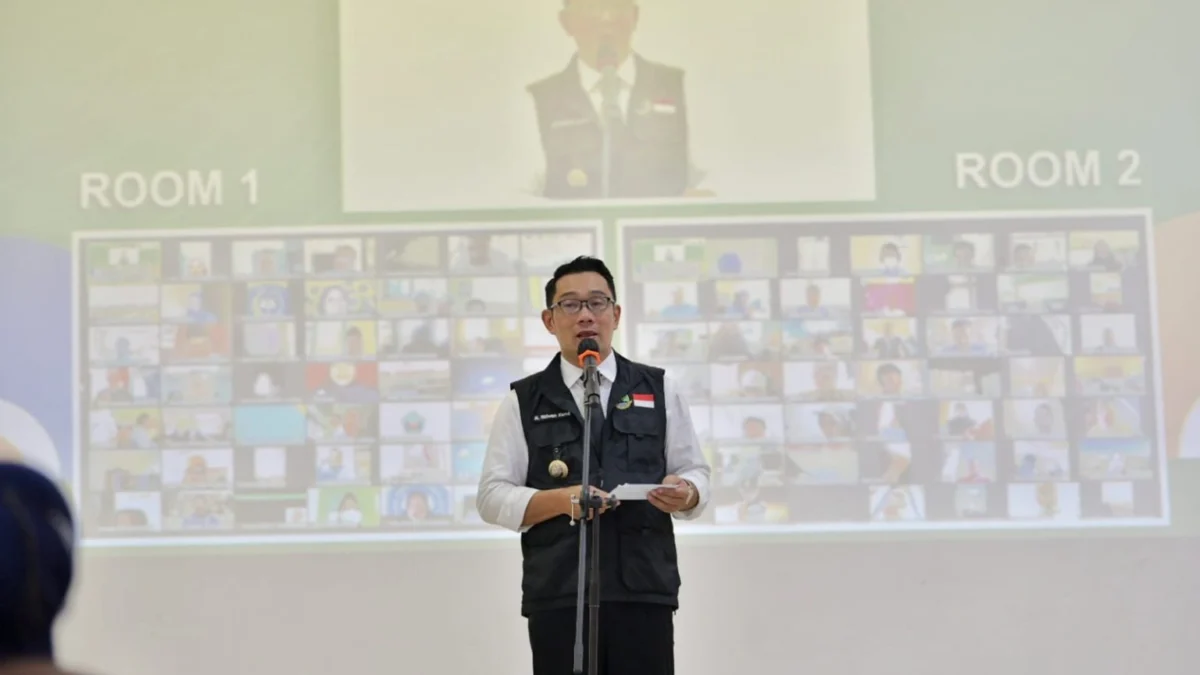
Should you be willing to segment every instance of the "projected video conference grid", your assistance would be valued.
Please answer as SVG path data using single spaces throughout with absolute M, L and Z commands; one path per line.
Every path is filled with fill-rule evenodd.
M 465 231 L 449 226 L 435 230 L 337 231 L 286 237 L 274 230 L 242 235 L 89 239 L 79 242 L 80 280 L 82 481 L 86 537 L 97 540 L 245 535 L 256 541 L 303 532 L 483 529 L 473 502 L 494 409 L 512 381 L 543 368 L 559 348 L 540 322 L 545 282 L 566 256 L 597 252 L 597 226 Z
M 1042 218 L 813 223 L 631 224 L 623 228 L 625 349 L 638 360 L 661 365 L 682 382 L 714 470 L 711 521 L 719 525 L 790 524 L 800 528 L 1017 527 L 1061 520 L 1080 524 L 1147 523 L 1164 517 L 1153 338 L 1145 219 L 1140 217 Z

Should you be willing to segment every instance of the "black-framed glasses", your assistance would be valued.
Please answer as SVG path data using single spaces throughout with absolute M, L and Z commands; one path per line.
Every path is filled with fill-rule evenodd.
M 563 312 L 569 315 L 574 315 L 579 313 L 585 306 L 594 314 L 599 314 L 605 311 L 610 305 L 615 304 L 612 299 L 604 296 L 594 296 L 585 300 L 573 299 L 565 299 L 551 305 L 550 309 L 552 310 L 556 307 L 561 308 Z

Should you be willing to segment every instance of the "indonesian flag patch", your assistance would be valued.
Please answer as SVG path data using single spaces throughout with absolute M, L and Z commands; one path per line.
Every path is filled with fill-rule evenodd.
M 635 394 L 632 395 L 633 401 L 633 405 L 636 407 L 651 408 L 655 408 L 654 398 L 652 394 Z

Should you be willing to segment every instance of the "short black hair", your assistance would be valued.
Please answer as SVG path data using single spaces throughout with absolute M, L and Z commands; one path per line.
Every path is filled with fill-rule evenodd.
M 876 373 L 878 382 L 882 383 L 884 376 L 891 374 L 902 375 L 902 373 L 898 366 L 892 363 L 885 363 L 878 368 Z
M 550 308 L 553 304 L 557 288 L 557 281 L 565 276 L 573 274 L 592 272 L 596 273 L 603 277 L 607 283 L 613 303 L 617 302 L 617 297 L 613 275 L 602 260 L 588 256 L 580 256 L 559 266 L 555 271 L 552 277 L 545 285 L 545 297 L 546 307 Z

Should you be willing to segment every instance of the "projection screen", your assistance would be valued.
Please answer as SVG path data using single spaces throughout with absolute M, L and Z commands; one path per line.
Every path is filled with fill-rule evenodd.
M 514 381 L 547 367 L 559 346 L 542 321 L 546 285 L 558 266 L 582 254 L 605 260 L 622 314 L 613 342 L 620 355 L 663 369 L 681 388 L 711 472 L 710 500 L 699 519 L 674 522 L 684 587 L 676 626 L 680 673 L 822 672 L 1007 673 L 1187 675 L 1197 656 L 1187 629 L 1200 593 L 1192 566 L 1200 543 L 1200 320 L 1195 308 L 1200 211 L 1194 167 L 1200 144 L 1196 2 L 1158 1 L 808 0 L 279 0 L 187 2 L 8 0 L 0 8 L 0 454 L 40 467 L 68 492 L 77 515 L 81 581 L 63 642 L 85 672 L 411 672 L 529 675 L 527 635 L 519 614 L 521 536 L 480 520 L 475 495 L 497 405 Z M 213 648 L 191 660 L 178 656 L 196 639 Z M 606 94 L 605 63 L 619 84 Z

